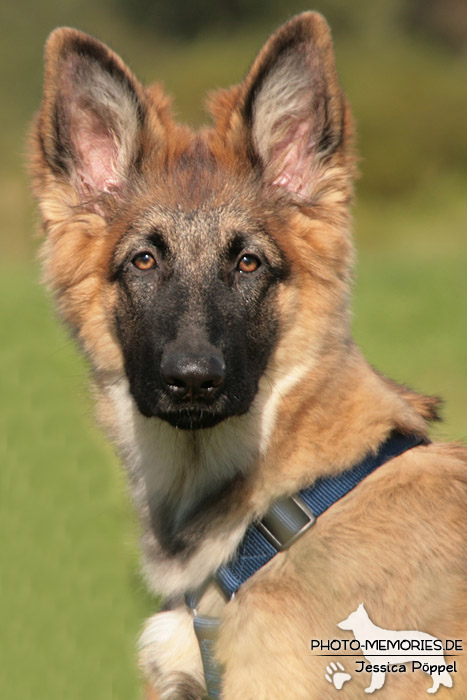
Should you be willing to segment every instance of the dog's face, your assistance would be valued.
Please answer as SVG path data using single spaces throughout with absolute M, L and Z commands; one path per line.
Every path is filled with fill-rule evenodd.
M 253 218 L 245 206 L 229 201 L 185 209 L 169 206 L 158 200 L 133 222 L 130 230 L 119 242 L 115 252 L 113 278 L 118 291 L 118 300 L 115 306 L 115 322 L 131 392 L 142 414 L 163 418 L 176 427 L 188 429 L 210 427 L 227 417 L 241 414 L 248 410 L 275 343 L 278 321 L 274 300 L 278 287 L 287 277 L 287 266 L 281 250 L 264 228 L 264 221 Z
M 325 338 L 345 327 L 350 246 L 345 230 L 352 171 L 350 118 L 337 82 L 328 27 L 320 16 L 309 12 L 286 24 L 268 41 L 242 84 L 214 98 L 211 105 L 217 128 L 195 134 L 172 122 L 167 100 L 156 86 L 145 90 L 116 55 L 99 42 L 72 29 L 54 31 L 47 45 L 44 100 L 34 133 L 33 173 L 48 237 L 45 245 L 47 272 L 64 317 L 75 330 L 97 374 L 126 375 L 134 401 L 142 415 L 160 418 L 181 429 L 210 428 L 226 418 L 248 412 L 267 367 L 285 375 L 288 356 L 325 352 Z M 292 326 L 299 309 L 301 322 Z

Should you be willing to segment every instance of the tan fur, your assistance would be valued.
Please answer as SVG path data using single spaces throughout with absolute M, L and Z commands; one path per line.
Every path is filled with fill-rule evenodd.
M 115 54 L 95 40 L 68 28 L 55 31 L 47 44 L 44 101 L 32 134 L 31 172 L 46 235 L 42 251 L 45 280 L 54 295 L 61 316 L 75 334 L 90 363 L 100 419 L 119 450 L 129 472 L 133 499 L 144 529 L 145 575 L 152 590 L 176 599 L 199 584 L 231 556 L 249 523 L 266 512 L 274 498 L 293 493 L 321 476 L 345 470 L 379 447 L 393 430 L 424 436 L 436 414 L 437 399 L 424 397 L 385 378 L 370 367 L 351 339 L 349 302 L 353 257 L 349 210 L 355 166 L 351 113 L 338 85 L 328 27 L 319 15 L 307 12 L 285 25 L 267 42 L 242 84 L 210 98 L 216 128 L 196 134 L 172 121 L 168 101 L 159 86 L 144 89 Z M 347 497 L 331 507 L 289 551 L 278 555 L 251 579 L 226 606 L 210 588 L 199 606 L 202 613 L 223 616 L 217 655 L 225 667 L 223 700 L 332 700 L 338 691 L 324 679 L 328 659 L 311 654 L 310 639 L 352 638 L 335 626 L 363 600 L 375 624 L 400 629 L 417 628 L 443 638 L 467 640 L 466 543 L 467 450 L 457 445 L 419 446 L 378 469 Z M 250 410 L 207 430 L 181 433 L 166 423 L 142 416 L 129 392 L 113 318 L 119 300 L 110 265 L 116 249 L 123 257 L 133 222 L 157 201 L 205 224 L 205 210 L 232 209 L 244 224 L 248 214 L 261 220 L 290 263 L 291 277 L 279 286 L 276 299 L 281 334 Z M 122 73 L 134 92 L 121 91 L 126 107 L 103 149 L 119 148 L 111 187 L 84 197 L 97 183 L 83 179 L 80 159 L 65 175 L 51 160 L 56 149 L 53 115 L 66 54 L 74 41 L 87 41 Z M 178 673 L 202 683 L 201 660 L 193 638 L 176 631 L 188 615 L 182 602 L 178 609 L 151 617 L 141 643 L 141 663 L 148 681 L 148 700 L 195 696 L 172 694 L 171 678 Z M 162 501 L 177 487 L 180 495 L 179 519 L 212 481 L 226 475 L 239 476 L 223 507 L 212 514 L 202 543 L 187 561 L 167 557 L 150 528 L 149 499 Z M 401 700 L 425 698 L 428 677 L 421 672 L 389 679 L 376 696 L 382 700 Z M 305 118 L 311 109 L 305 67 L 311 69 L 313 91 L 327 84 L 328 114 L 318 110 L 311 128 Z M 460 656 L 453 689 L 440 688 L 438 699 L 464 700 L 467 696 L 467 657 Z M 341 697 L 358 700 L 369 681 L 364 672 L 346 685 Z M 176 167 L 193 153 L 201 163 L 212 158 L 217 167 L 193 172 Z M 329 123 L 339 138 L 320 154 L 314 139 Z M 279 53 L 290 40 L 297 40 L 305 72 L 296 76 L 296 55 Z M 253 154 L 266 164 L 260 178 L 252 172 Z M 278 68 L 261 84 L 261 76 L 280 54 Z M 260 81 L 259 97 L 247 116 L 252 89 Z M 289 117 L 297 121 L 298 146 L 291 133 Z M 144 122 L 138 122 L 135 99 L 144 111 Z M 193 276 L 196 272 L 196 242 L 193 243 Z M 290 71 L 297 77 L 287 84 Z M 340 658 L 347 668 L 352 660 Z
M 458 561 L 459 552 L 465 551 L 464 534 L 454 525 L 465 517 L 465 450 L 440 445 L 433 448 L 420 447 L 374 473 L 354 492 L 321 517 L 314 528 L 286 553 L 279 555 L 243 587 L 226 609 L 219 649 L 221 659 L 226 663 L 225 690 L 227 698 L 257 697 L 262 700 L 289 697 L 331 699 L 337 691 L 325 681 L 324 667 L 330 661 L 309 652 L 311 639 L 353 638 L 335 628 L 334 620 L 341 620 L 357 600 L 365 599 L 370 614 L 384 626 L 398 629 L 427 627 L 443 638 L 462 638 L 465 633 L 466 600 L 464 562 Z M 423 697 L 429 684 L 424 674 L 408 674 L 403 684 L 390 677 L 377 696 L 390 700 Z M 461 656 L 453 690 L 439 689 L 439 697 L 464 698 L 466 679 L 465 657 Z M 359 698 L 368 684 L 368 674 L 362 673 L 345 686 L 345 698 Z M 432 494 L 440 491 L 440 462 L 448 484 L 435 508 L 429 501 Z M 352 669 L 353 659 L 335 656 L 348 670 Z M 254 675 L 248 675 L 247 669 L 252 657 L 255 661 Z M 450 512 L 451 523 L 444 523 L 440 513 Z M 415 479 L 417 492 L 409 491 Z M 285 638 L 288 651 L 283 655 Z M 380 602 L 384 589 L 384 605 Z

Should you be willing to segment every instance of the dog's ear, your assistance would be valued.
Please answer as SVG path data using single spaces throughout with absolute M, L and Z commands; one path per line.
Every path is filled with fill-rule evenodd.
M 46 46 L 44 97 L 35 132 L 42 158 L 41 166 L 57 181 L 71 184 L 79 203 L 101 212 L 103 198 L 119 198 L 132 171 L 139 159 L 145 118 L 144 91 L 120 58 L 102 43 L 87 35 L 72 29 L 60 28 L 51 33 Z
M 307 12 L 293 18 L 270 37 L 253 64 L 240 90 L 230 94 L 231 103 L 235 101 L 226 130 L 239 142 L 240 137 L 249 141 L 250 158 L 259 165 L 267 182 L 308 200 L 318 192 L 323 179 L 322 163 L 329 165 L 333 157 L 344 152 L 344 141 L 349 137 L 350 126 L 344 98 L 338 83 L 330 32 L 327 23 L 319 13 Z M 222 109 L 224 109 L 224 127 L 229 95 L 221 95 L 218 102 L 213 101 L 214 113 L 218 120 L 218 125 L 222 123 Z M 243 127 L 243 136 L 240 135 L 240 123 Z

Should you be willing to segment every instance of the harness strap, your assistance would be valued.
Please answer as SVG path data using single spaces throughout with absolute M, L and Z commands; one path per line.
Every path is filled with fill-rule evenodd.
M 386 462 L 425 441 L 418 436 L 407 436 L 394 432 L 380 447 L 376 454 L 369 454 L 361 462 L 350 469 L 336 476 L 319 478 L 312 486 L 301 490 L 298 494 L 275 502 L 261 521 L 250 526 L 247 531 L 234 558 L 219 568 L 215 575 L 215 579 L 228 601 L 242 584 L 279 552 L 285 550 L 294 542 L 314 523 L 315 519 L 349 492 L 368 475 Z
M 219 700 L 221 691 L 221 670 L 215 656 L 215 647 L 218 636 L 220 624 L 220 618 L 205 616 L 199 616 L 195 614 L 193 623 L 195 632 L 198 639 L 202 660 L 206 686 L 208 693 L 208 700 Z
M 227 601 L 231 600 L 241 585 L 274 557 L 278 553 L 287 549 L 312 526 L 317 517 L 348 493 L 373 471 L 395 457 L 416 446 L 428 442 L 425 438 L 393 432 L 377 451 L 368 455 L 361 462 L 350 469 L 336 476 L 319 478 L 312 486 L 303 489 L 293 496 L 282 498 L 274 502 L 261 521 L 253 523 L 248 529 L 233 558 L 219 568 L 214 577 Z M 206 587 L 205 584 L 196 592 L 186 594 L 186 602 L 194 614 L 194 626 L 200 646 L 208 693 L 211 700 L 219 700 L 221 691 L 221 670 L 214 657 L 214 649 L 220 622 L 218 618 L 197 615 L 196 610 L 197 603 Z

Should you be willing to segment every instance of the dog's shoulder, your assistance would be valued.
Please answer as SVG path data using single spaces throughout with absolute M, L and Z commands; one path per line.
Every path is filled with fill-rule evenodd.
M 467 524 L 467 449 L 461 445 L 448 443 L 432 443 L 416 447 L 391 460 L 379 468 L 316 520 L 315 524 L 287 553 L 288 565 L 317 586 L 324 586 L 323 593 L 346 573 L 347 586 L 353 579 L 355 596 L 360 587 L 374 586 L 376 591 L 382 584 L 381 575 L 384 571 L 384 581 L 397 580 L 397 588 L 400 584 L 402 558 L 414 581 L 419 578 L 426 586 L 426 568 L 428 564 L 440 572 L 452 570 L 453 564 L 460 576 L 467 576 L 467 560 L 465 556 L 465 535 Z M 438 580 L 435 572 L 431 571 L 429 580 Z M 321 576 L 315 575 L 317 564 Z
M 467 448 L 460 443 L 434 442 L 419 447 L 406 453 L 400 457 L 400 471 L 403 475 L 403 483 L 409 486 L 410 490 L 419 490 L 422 498 L 429 497 L 432 502 L 437 502 L 441 500 L 450 500 L 454 504 L 460 498 L 466 517 L 465 500 L 467 493 Z
M 457 499 L 456 495 L 465 502 L 467 487 L 467 448 L 460 443 L 432 442 L 411 449 L 392 459 L 377 470 L 361 484 L 362 499 L 370 498 L 375 502 L 388 500 L 395 501 L 400 499 L 421 504 L 423 508 L 427 508 L 428 504 L 444 500 L 452 500 L 453 505 Z M 354 496 L 358 497 L 358 490 L 355 490 Z
M 465 550 L 467 479 L 467 448 L 454 444 L 435 443 L 416 447 L 382 466 L 318 518 L 313 526 L 288 550 L 278 555 L 243 587 L 237 599 L 250 601 L 245 615 L 233 604 L 226 623 L 238 626 L 234 611 L 248 630 L 256 617 L 267 618 L 267 630 L 278 645 L 283 634 L 283 601 L 287 600 L 288 615 L 295 618 L 302 637 L 334 638 L 335 626 L 362 599 L 382 617 L 384 607 L 395 629 L 404 629 L 409 624 L 399 603 L 407 594 L 407 586 L 413 593 L 412 612 L 414 628 L 425 628 L 428 613 L 435 632 L 448 636 L 466 625 L 465 619 L 445 620 L 439 600 L 445 600 L 448 593 L 456 608 L 460 611 L 465 592 L 467 565 Z M 435 606 L 427 601 L 437 601 Z

